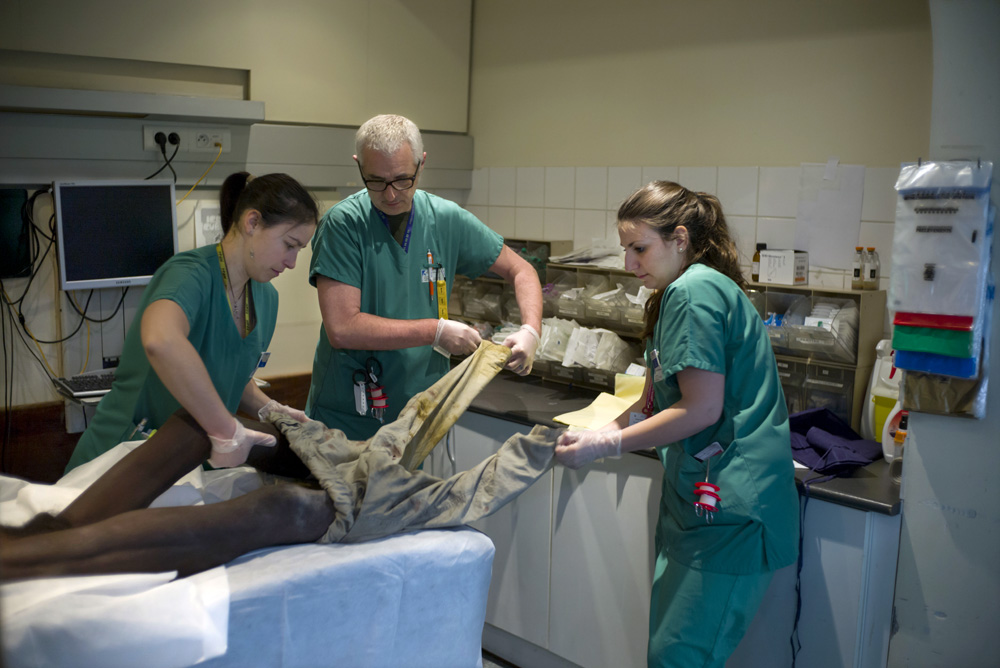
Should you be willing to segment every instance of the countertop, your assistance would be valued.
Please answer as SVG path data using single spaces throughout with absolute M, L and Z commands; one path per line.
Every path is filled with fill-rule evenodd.
M 469 410 L 532 427 L 537 423 L 553 427 L 566 427 L 554 421 L 555 416 L 587 407 L 599 393 L 595 390 L 556 382 L 532 376 L 520 377 L 508 371 L 502 371 L 474 400 Z M 862 510 L 897 516 L 900 510 L 899 486 L 891 481 L 886 461 L 880 460 L 858 470 L 847 476 L 809 485 L 809 497 Z M 805 493 L 804 481 L 822 476 L 810 470 L 796 468 L 796 481 L 801 495 Z M 653 450 L 629 454 L 657 459 Z

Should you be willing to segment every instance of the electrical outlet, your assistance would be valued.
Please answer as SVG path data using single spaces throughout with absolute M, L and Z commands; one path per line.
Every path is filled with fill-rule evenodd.
M 155 136 L 157 132 L 162 132 L 165 136 L 169 136 L 171 132 L 177 133 L 180 138 L 180 143 L 178 148 L 178 152 L 182 152 L 188 150 L 188 136 L 191 130 L 184 128 L 163 125 L 165 126 L 143 126 L 143 150 L 159 153 L 160 149 L 155 140 Z M 173 152 L 175 146 L 167 142 L 165 149 L 168 156 Z
M 218 152 L 220 145 L 223 153 L 231 151 L 231 133 L 229 129 L 225 128 L 203 128 L 193 130 L 193 140 L 190 146 L 189 150 L 195 152 Z
M 160 132 L 169 137 L 170 133 L 176 133 L 181 138 L 177 153 L 192 152 L 218 153 L 219 148 L 216 144 L 221 144 L 222 153 L 231 152 L 231 132 L 229 128 L 221 127 L 202 127 L 198 128 L 163 125 L 150 125 L 143 127 L 143 150 L 159 153 L 160 149 L 155 140 L 156 133 Z M 174 145 L 167 143 L 166 150 L 168 156 L 174 151 Z

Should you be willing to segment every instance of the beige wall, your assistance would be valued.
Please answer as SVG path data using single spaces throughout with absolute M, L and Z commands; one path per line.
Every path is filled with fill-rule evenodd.
M 835 155 L 844 163 L 889 166 L 927 153 L 932 79 L 929 11 L 925 2 L 848 0 L 826 3 L 785 0 L 636 1 L 572 0 L 477 0 L 474 11 L 470 130 L 476 141 L 476 166 L 586 166 L 593 165 L 780 166 L 824 161 Z
M 0 82 L 42 86 L 125 90 L 225 97 L 242 96 L 264 102 L 267 121 L 321 124 L 359 125 L 374 114 L 390 111 L 406 114 L 427 130 L 465 132 L 467 117 L 471 0 L 340 0 L 275 2 L 260 0 L 177 0 L 157 3 L 128 0 L 7 0 L 0 4 Z

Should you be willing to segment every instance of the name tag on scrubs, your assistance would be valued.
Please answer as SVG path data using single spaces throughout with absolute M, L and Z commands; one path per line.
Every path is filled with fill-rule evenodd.
M 658 355 L 658 350 L 652 349 L 651 360 L 653 374 L 652 376 L 654 381 L 658 382 L 662 382 L 664 378 Z
M 435 283 L 446 280 L 446 273 L 443 267 L 431 269 L 421 269 L 421 282 L 426 283 L 430 282 Z
M 261 353 L 260 357 L 257 364 L 257 368 L 261 368 L 265 367 L 269 359 L 270 355 L 270 351 L 266 351 Z
M 646 415 L 640 412 L 631 411 L 629 415 L 629 426 L 634 425 L 646 419 Z
M 698 453 L 694 455 L 695 459 L 702 462 L 724 451 L 719 442 L 714 442 Z

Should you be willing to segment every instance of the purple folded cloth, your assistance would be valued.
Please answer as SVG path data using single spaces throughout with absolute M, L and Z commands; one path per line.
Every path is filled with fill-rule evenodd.
M 882 457 L 881 445 L 873 440 L 862 438 L 845 422 L 826 408 L 818 408 L 799 412 L 789 417 L 793 458 L 799 463 L 818 473 L 841 475 L 848 473 L 856 468 L 869 464 Z

